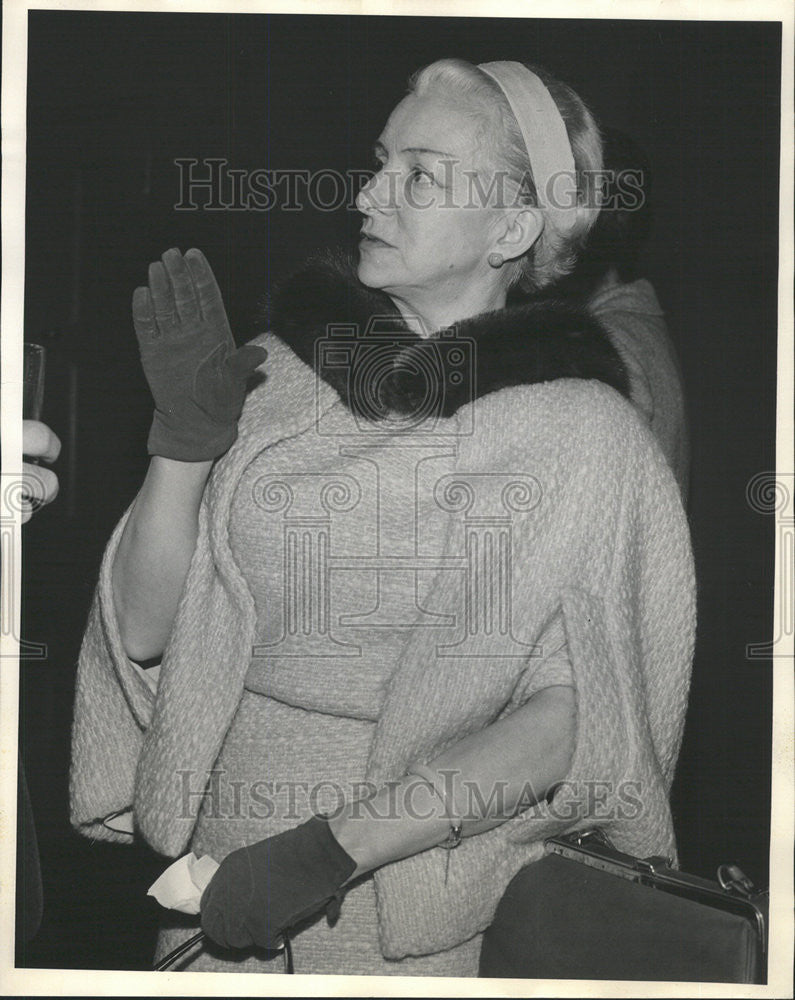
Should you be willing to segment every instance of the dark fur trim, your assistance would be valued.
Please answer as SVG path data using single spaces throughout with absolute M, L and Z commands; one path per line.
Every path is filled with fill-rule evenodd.
M 426 339 L 409 330 L 390 298 L 359 283 L 351 257 L 328 254 L 311 260 L 276 289 L 270 305 L 270 328 L 339 393 L 346 405 L 355 413 L 377 420 L 388 412 L 403 414 L 422 412 L 449 418 L 466 402 L 502 388 L 563 378 L 598 379 L 628 397 L 628 379 L 625 366 L 602 326 L 586 310 L 549 298 L 525 301 L 467 319 Z

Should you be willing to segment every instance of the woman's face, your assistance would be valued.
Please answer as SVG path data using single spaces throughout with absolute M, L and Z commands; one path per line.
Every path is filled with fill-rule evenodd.
M 478 195 L 478 182 L 472 180 L 479 169 L 480 190 L 487 189 L 489 178 L 483 170 L 487 154 L 474 121 L 439 95 L 409 95 L 395 108 L 374 148 L 380 169 L 359 194 L 356 205 L 364 215 L 358 275 L 363 284 L 385 291 L 406 302 L 425 301 L 436 296 L 448 301 L 472 286 L 472 282 L 494 282 L 496 275 L 486 262 L 503 211 Z

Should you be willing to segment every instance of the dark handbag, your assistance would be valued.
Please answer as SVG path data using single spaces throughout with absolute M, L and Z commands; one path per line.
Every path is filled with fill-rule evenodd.
M 523 868 L 509 885 L 484 936 L 480 960 L 480 977 L 755 983 L 766 982 L 766 960 L 768 893 L 758 891 L 735 865 L 721 865 L 717 883 L 672 869 L 664 857 L 641 859 L 616 851 L 602 835 L 594 832 L 547 839 L 545 857 Z

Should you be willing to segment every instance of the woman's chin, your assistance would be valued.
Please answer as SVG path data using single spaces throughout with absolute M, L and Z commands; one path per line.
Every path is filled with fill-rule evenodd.
M 384 269 L 377 266 L 368 258 L 367 254 L 360 251 L 357 269 L 357 276 L 360 282 L 366 286 L 372 288 L 383 288 L 388 279 L 385 274 Z

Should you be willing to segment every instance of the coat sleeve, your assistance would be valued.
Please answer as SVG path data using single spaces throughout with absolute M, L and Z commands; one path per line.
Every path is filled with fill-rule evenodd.
M 131 506 L 118 523 L 105 550 L 78 662 L 72 731 L 70 782 L 70 816 L 72 825 L 81 833 L 95 839 L 130 842 L 132 835 L 103 825 L 102 818 L 131 808 L 137 762 L 146 728 L 151 718 L 155 695 L 139 669 L 126 656 L 121 640 L 113 599 L 111 574 L 114 559 Z
M 597 574 L 589 575 L 590 585 L 571 584 L 560 592 L 577 696 L 577 728 L 575 756 L 570 771 L 552 802 L 531 810 L 526 817 L 540 830 L 546 821 L 572 818 L 568 827 L 601 826 L 619 849 L 642 856 L 664 854 L 676 864 L 677 850 L 668 800 L 680 746 L 687 703 L 695 633 L 694 570 L 687 521 L 674 480 L 659 449 L 641 435 L 635 447 L 627 448 L 620 512 L 612 537 L 601 546 L 609 568 L 601 585 L 596 586 Z M 521 836 L 522 820 L 511 833 Z
M 237 443 L 213 465 L 199 508 L 197 540 L 157 680 L 128 660 L 121 641 L 112 592 L 112 566 L 132 505 L 117 524 L 105 551 L 79 659 L 74 708 L 70 781 L 70 816 L 73 827 L 90 837 L 129 843 L 133 835 L 108 828 L 102 821 L 113 813 L 135 809 L 135 829 L 162 853 L 178 854 L 183 850 L 196 816 L 183 814 L 181 798 L 169 797 L 170 784 L 163 778 L 179 767 L 209 768 L 240 698 L 246 664 L 248 626 L 253 622 L 253 603 L 231 555 L 226 534 L 228 508 L 245 458 L 263 446 L 262 398 L 254 389 L 247 398 Z M 280 348 L 265 334 L 253 342 L 267 345 L 273 356 Z M 288 397 L 294 386 L 288 377 L 279 384 Z M 306 392 L 313 403 L 315 386 L 312 381 Z M 132 814 L 126 824 L 132 830 Z

